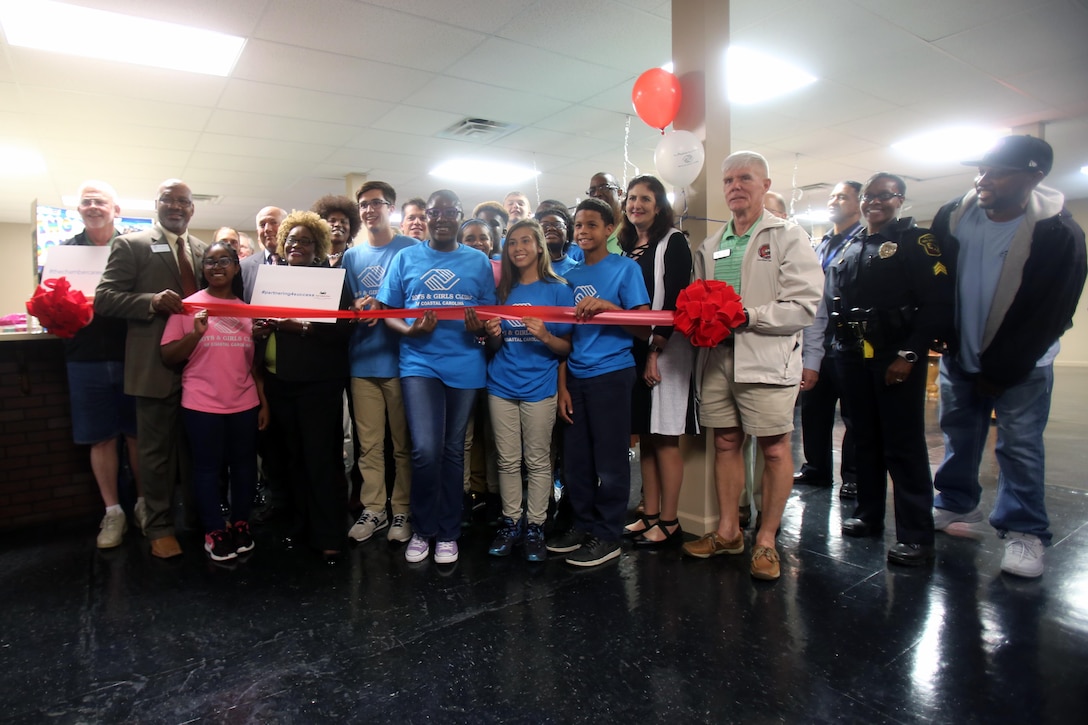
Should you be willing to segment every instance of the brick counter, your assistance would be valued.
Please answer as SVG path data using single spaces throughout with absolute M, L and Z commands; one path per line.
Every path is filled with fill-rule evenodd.
M 88 448 L 72 443 L 67 380 L 62 341 L 49 335 L 0 335 L 0 532 L 46 523 L 100 516 L 102 505 L 90 466 Z

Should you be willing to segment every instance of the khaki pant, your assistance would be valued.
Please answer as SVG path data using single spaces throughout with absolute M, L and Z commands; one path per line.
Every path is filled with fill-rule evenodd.
M 545 523 L 553 478 L 550 456 L 552 433 L 556 418 L 557 395 L 535 402 L 517 401 L 489 395 L 488 399 L 498 461 L 499 484 L 504 516 L 515 521 L 521 518 L 522 506 L 521 468 L 523 459 L 528 473 L 528 524 L 541 524 Z
M 359 467 L 363 480 L 360 499 L 366 509 L 375 513 L 384 512 L 386 500 L 385 428 L 388 421 L 394 451 L 395 477 L 391 500 L 393 515 L 409 513 L 411 478 L 411 448 L 399 378 L 352 378 L 351 383 L 356 431 L 360 446 Z

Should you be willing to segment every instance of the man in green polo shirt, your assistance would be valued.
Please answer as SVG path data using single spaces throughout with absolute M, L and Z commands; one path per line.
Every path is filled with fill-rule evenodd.
M 715 481 L 720 517 L 717 530 L 683 547 L 686 554 L 697 558 L 743 553 L 746 544 L 739 523 L 739 502 L 745 479 L 743 444 L 746 433 L 754 437 L 764 457 L 762 519 L 752 550 L 751 573 L 756 579 L 775 580 L 781 575 L 775 537 L 792 486 L 793 464 L 789 438 L 793 428 L 793 409 L 801 378 L 801 331 L 812 323 L 823 288 L 823 273 L 807 236 L 799 226 L 764 211 L 764 197 L 771 185 L 766 159 L 755 152 L 738 152 L 726 158 L 722 165 L 723 192 L 733 219 L 706 239 L 693 257 L 696 278 L 729 282 L 742 297 L 747 322 L 716 347 L 703 353 L 700 361 L 699 422 L 715 435 Z

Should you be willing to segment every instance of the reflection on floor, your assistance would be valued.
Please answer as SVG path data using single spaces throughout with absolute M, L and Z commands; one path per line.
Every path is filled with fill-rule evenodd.
M 196 535 L 183 536 L 184 556 L 168 563 L 151 559 L 146 542 L 131 532 L 119 550 L 95 552 L 93 524 L 0 539 L 0 683 L 4 722 L 439 722 L 448 723 L 689 722 L 1083 722 L 1088 708 L 1088 503 L 1081 478 L 1088 373 L 1060 371 L 1050 431 L 1048 505 L 1055 537 L 1043 579 L 1028 582 L 999 574 L 1000 542 L 983 526 L 979 540 L 938 537 L 938 561 L 922 570 L 888 570 L 883 557 L 892 540 L 844 540 L 837 531 L 848 511 L 830 490 L 795 489 L 782 527 L 783 578 L 772 585 L 749 578 L 747 555 L 685 562 L 676 551 L 632 552 L 597 570 L 575 571 L 556 561 L 531 566 L 516 556 L 501 561 L 487 556 L 488 531 L 471 529 L 462 541 L 462 560 L 452 567 L 405 563 L 402 546 L 376 540 L 352 549 L 339 567 L 329 568 L 308 554 L 285 551 L 267 530 L 248 560 L 227 568 L 208 563 Z M 987 468 L 985 509 L 993 497 L 993 466 Z

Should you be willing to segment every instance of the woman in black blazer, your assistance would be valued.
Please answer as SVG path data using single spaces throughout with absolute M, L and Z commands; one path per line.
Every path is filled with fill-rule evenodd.
M 332 323 L 293 319 L 261 320 L 254 324 L 254 336 L 265 339 L 264 356 L 266 391 L 271 411 L 274 440 L 282 454 L 290 498 L 289 515 L 292 519 L 284 542 L 290 547 L 304 543 L 323 554 L 329 564 L 338 561 L 345 544 L 346 518 L 343 478 L 343 393 L 349 374 L 347 349 L 352 330 L 351 319 L 340 319 Z M 278 230 L 278 253 L 290 267 L 314 267 L 327 269 L 331 238 L 329 225 L 313 212 L 297 211 L 287 216 Z M 351 309 L 352 297 L 345 278 L 341 286 L 339 310 Z

